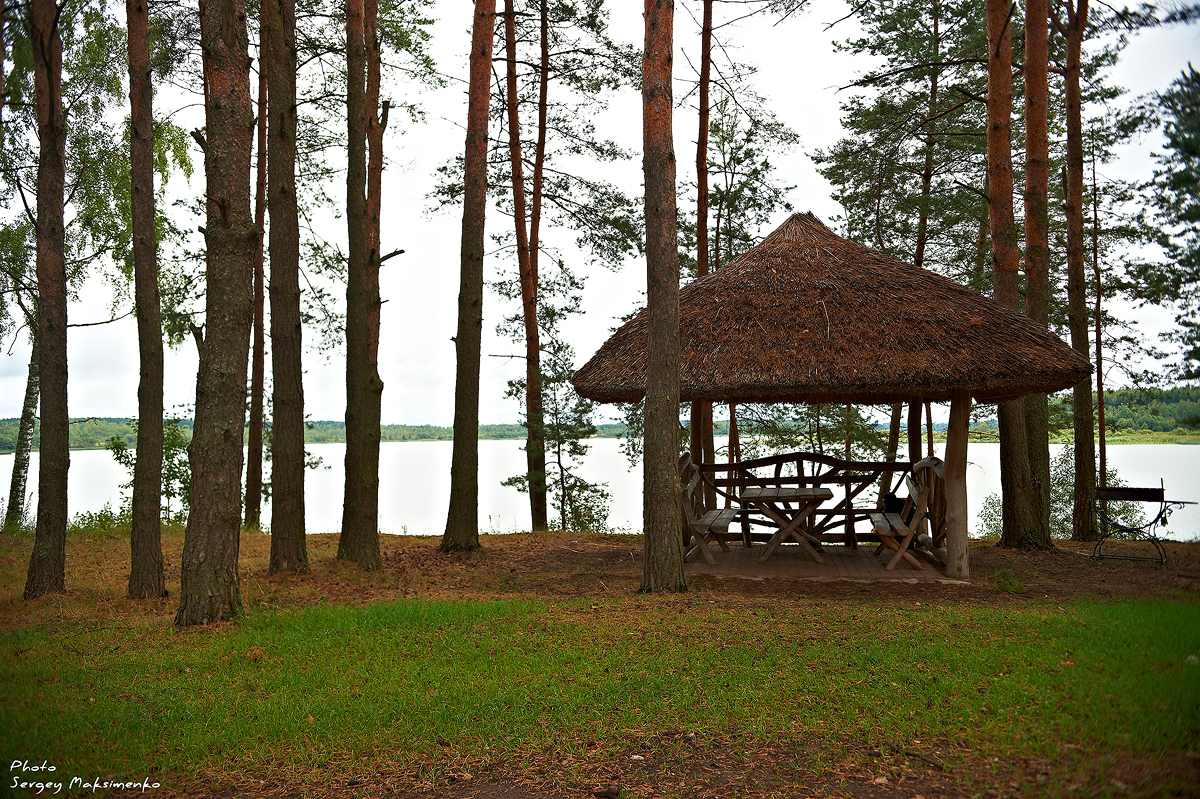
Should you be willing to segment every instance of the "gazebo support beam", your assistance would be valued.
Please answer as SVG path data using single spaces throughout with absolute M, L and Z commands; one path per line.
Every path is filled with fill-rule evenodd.
M 969 577 L 968 521 L 966 477 L 968 433 L 971 399 L 968 390 L 956 390 L 952 397 L 945 452 L 945 482 L 947 537 L 947 576 L 956 579 L 965 579 Z

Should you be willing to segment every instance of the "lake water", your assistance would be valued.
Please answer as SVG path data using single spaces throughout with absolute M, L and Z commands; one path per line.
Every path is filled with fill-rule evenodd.
M 452 442 L 383 442 L 380 453 L 380 528 L 383 533 L 437 535 L 443 533 L 448 505 Z M 1162 478 L 1169 498 L 1200 501 L 1200 445 L 1115 445 L 1108 448 L 1109 461 L 1128 485 L 1157 486 Z M 482 531 L 505 533 L 528 528 L 528 497 L 500 484 L 503 480 L 524 470 L 522 441 L 480 441 L 480 524 Z M 615 439 L 596 439 L 580 473 L 588 480 L 607 482 L 613 499 L 609 523 L 616 529 L 640 531 L 642 514 L 642 475 L 640 467 L 631 470 Z M 105 503 L 120 504 L 121 485 L 130 479 L 107 451 L 72 451 L 68 498 L 69 514 L 99 510 Z M 309 472 L 306 479 L 308 530 L 313 533 L 335 532 L 340 529 L 345 444 L 319 444 L 308 448 L 329 467 Z M 969 448 L 968 497 L 972 527 L 987 494 L 1000 492 L 998 443 L 972 443 Z M 1185 540 L 1200 537 L 1200 506 L 1193 505 L 1175 513 L 1170 520 L 1169 537 Z M 14 456 L 0 456 L 0 490 L 6 494 Z M 36 493 L 37 452 L 31 458 L 30 493 Z M 1051 445 L 1052 456 L 1061 448 Z M 263 514 L 269 522 L 269 506 Z

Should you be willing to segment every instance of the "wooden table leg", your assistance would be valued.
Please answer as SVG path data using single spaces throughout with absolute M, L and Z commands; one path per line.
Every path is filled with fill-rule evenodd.
M 778 523 L 781 529 L 769 541 L 763 553 L 758 559 L 759 563 L 765 563 L 790 534 L 796 540 L 803 550 L 807 553 L 818 563 L 825 563 L 820 555 L 811 545 L 802 534 L 797 532 L 796 528 L 811 514 L 815 507 L 811 505 L 800 511 L 794 519 L 789 522 L 785 521 L 768 503 L 758 503 L 758 507 L 768 516 Z

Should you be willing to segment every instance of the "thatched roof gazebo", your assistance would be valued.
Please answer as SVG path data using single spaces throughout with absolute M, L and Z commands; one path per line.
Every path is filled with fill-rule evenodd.
M 966 576 L 966 433 L 971 398 L 988 403 L 1071 387 L 1090 373 L 1091 365 L 1057 337 L 1020 314 L 953 281 L 837 236 L 811 214 L 797 214 L 734 262 L 680 289 L 681 401 L 846 403 L 871 404 L 924 400 L 952 402 L 946 454 L 950 573 Z M 635 401 L 646 392 L 646 312 L 642 312 L 617 330 L 572 380 L 579 395 L 602 402 Z

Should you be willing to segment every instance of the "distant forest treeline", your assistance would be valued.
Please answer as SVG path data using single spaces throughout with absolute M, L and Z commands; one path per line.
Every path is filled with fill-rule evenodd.
M 1122 389 L 1105 392 L 1106 427 L 1112 430 L 1170 432 L 1179 428 L 1200 426 L 1200 387 L 1178 387 L 1167 390 Z M 113 436 L 121 437 L 130 447 L 136 443 L 136 437 L 124 418 L 89 418 L 71 420 L 69 446 L 73 449 L 103 449 Z M 452 428 L 427 425 L 384 425 L 381 430 L 383 442 L 420 441 L 444 441 L 453 439 Z M 345 441 L 344 421 L 317 421 L 309 423 L 305 443 L 340 443 Z M 519 424 L 480 425 L 479 434 L 481 440 L 524 439 L 526 430 Z M 19 419 L 0 419 L 0 455 L 15 450 Z M 597 424 L 597 437 L 615 438 L 625 430 L 624 424 Z M 718 436 L 728 435 L 728 423 L 716 420 L 713 433 Z M 39 430 L 35 424 L 33 449 L 39 448 Z M 181 420 L 181 426 L 191 428 L 192 420 Z M 942 430 L 945 424 L 937 424 L 936 429 Z
M 71 421 L 69 443 L 71 449 L 104 449 L 112 437 L 121 437 L 130 448 L 136 444 L 136 436 L 124 418 L 88 418 Z M 381 430 L 383 442 L 420 441 L 444 441 L 453 439 L 452 428 L 427 425 L 384 425 Z M 306 432 L 306 443 L 343 443 L 345 439 L 345 424 L 339 421 L 312 421 Z M 499 424 L 495 425 L 481 425 L 479 435 L 481 440 L 525 439 L 525 430 L 520 424 Z M 15 450 L 19 419 L 0 419 L 0 454 L 10 453 Z M 597 437 L 616 437 L 625 427 L 619 424 L 597 425 Z M 33 449 L 38 450 L 41 430 L 35 422 Z M 190 429 L 193 423 L 189 420 L 181 420 L 180 425 Z

